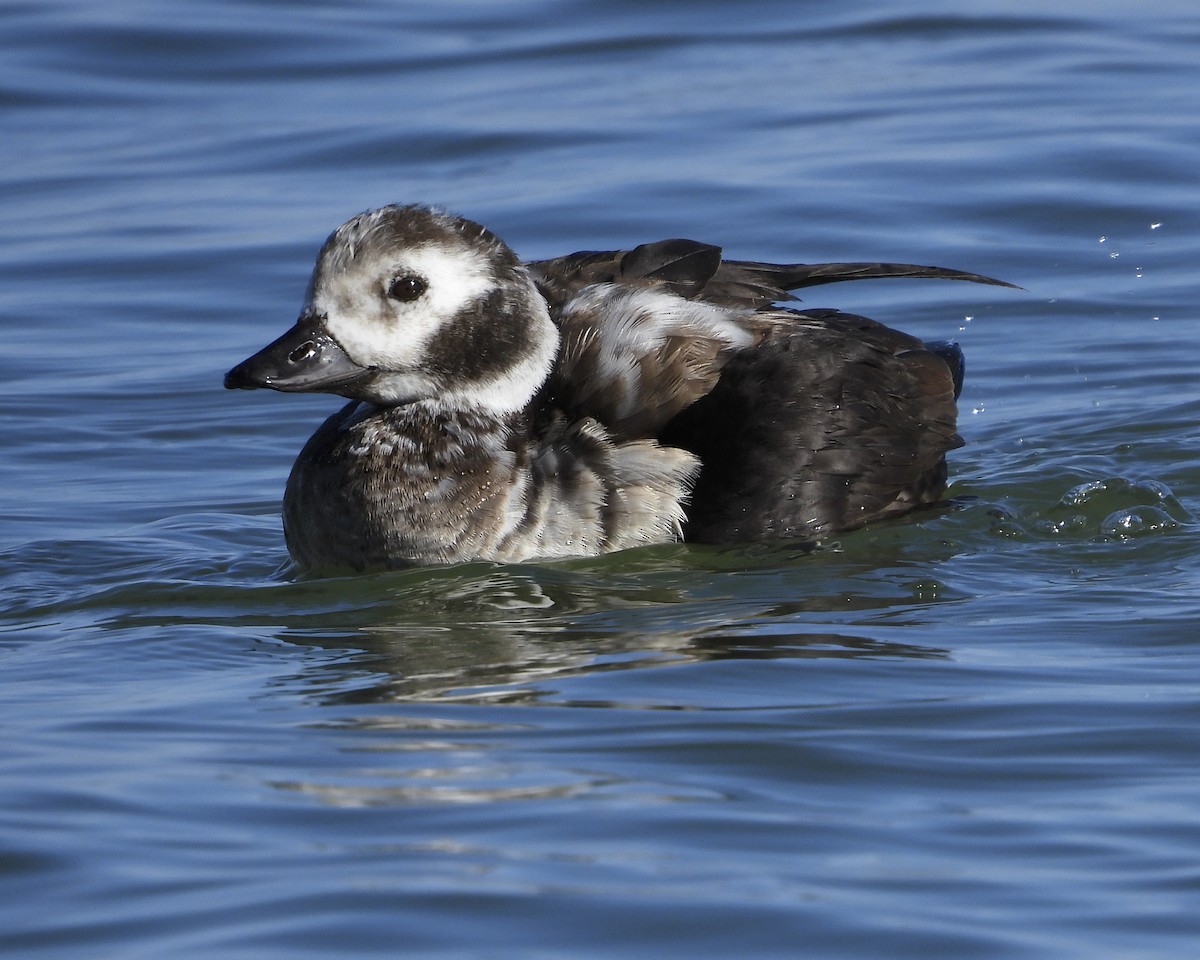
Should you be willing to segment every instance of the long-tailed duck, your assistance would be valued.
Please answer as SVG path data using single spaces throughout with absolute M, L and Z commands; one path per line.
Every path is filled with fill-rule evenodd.
M 475 222 L 421 206 L 392 205 L 356 216 L 334 232 L 320 251 L 301 314 L 294 328 L 225 375 L 225 387 L 337 393 L 352 401 L 324 422 L 304 447 L 289 476 L 283 503 L 284 530 L 291 555 L 302 566 L 380 567 L 486 559 L 506 561 L 604 553 L 638 545 L 682 540 L 705 543 L 819 538 L 940 500 L 946 484 L 946 452 L 963 443 L 956 432 L 956 401 L 964 368 L 957 344 L 924 342 L 868 319 L 830 309 L 782 309 L 790 290 L 843 280 L 888 277 L 946 278 L 1007 285 L 980 275 L 935 267 L 873 263 L 779 264 L 723 260 L 720 247 L 679 239 L 523 264 L 499 238 Z

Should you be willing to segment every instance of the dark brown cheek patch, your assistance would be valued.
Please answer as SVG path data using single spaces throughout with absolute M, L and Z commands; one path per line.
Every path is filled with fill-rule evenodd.
M 428 371 L 456 383 L 487 381 L 505 372 L 522 360 L 531 348 L 529 322 L 520 313 L 517 305 L 507 301 L 501 292 L 495 291 L 476 307 L 462 312 L 435 334 L 425 350 L 425 366 Z

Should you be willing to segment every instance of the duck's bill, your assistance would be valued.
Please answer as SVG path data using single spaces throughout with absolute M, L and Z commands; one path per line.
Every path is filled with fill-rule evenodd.
M 341 392 L 349 385 L 371 373 L 372 369 L 356 364 L 320 324 L 302 316 L 294 327 L 266 347 L 233 368 L 225 375 L 224 384 L 227 389 L 246 389 L 265 388 L 288 392 Z

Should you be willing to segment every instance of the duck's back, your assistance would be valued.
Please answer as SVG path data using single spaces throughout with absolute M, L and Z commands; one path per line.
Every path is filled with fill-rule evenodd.
M 662 444 L 688 450 L 700 460 L 701 470 L 686 509 L 685 538 L 694 542 L 717 543 L 821 537 L 941 500 L 946 484 L 945 454 L 963 443 L 956 432 L 956 400 L 962 381 L 962 355 L 955 344 L 930 344 L 874 321 L 835 310 L 784 310 L 772 304 L 789 298 L 786 290 L 838 281 L 875 277 L 933 277 L 998 283 L 979 275 L 909 264 L 775 264 L 721 260 L 719 247 L 673 239 L 623 252 L 584 253 L 531 265 L 563 336 L 564 344 L 551 393 L 576 416 L 593 415 L 624 437 L 655 436 Z
M 675 418 L 663 430 L 662 443 L 688 448 L 703 464 L 687 513 L 684 538 L 695 542 L 720 543 L 819 537 L 940 500 L 946 485 L 946 453 L 962 444 L 956 430 L 956 396 L 961 374 L 961 355 L 953 344 L 928 347 L 919 340 L 867 319 L 829 309 L 797 314 L 793 327 L 776 331 L 755 350 L 739 351 L 729 358 L 714 389 Z

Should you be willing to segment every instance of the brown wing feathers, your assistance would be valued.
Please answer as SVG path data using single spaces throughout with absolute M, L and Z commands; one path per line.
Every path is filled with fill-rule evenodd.
M 832 310 L 784 310 L 772 305 L 793 299 L 788 291 L 839 281 L 880 278 L 933 278 L 1013 286 L 978 274 L 929 266 L 889 263 L 780 264 L 722 260 L 720 247 L 678 239 L 646 244 L 627 251 L 587 252 L 528 265 L 562 327 L 572 368 L 557 388 L 565 400 L 584 383 L 591 396 L 575 394 L 574 411 L 599 417 L 619 437 L 655 436 L 663 444 L 696 453 L 703 465 L 687 510 L 686 539 L 714 543 L 823 536 L 940 499 L 946 482 L 945 453 L 962 444 L 956 430 L 956 397 L 961 387 L 962 355 L 955 343 L 928 344 L 877 322 Z M 696 317 L 718 314 L 745 339 L 706 337 L 682 308 L 682 325 L 626 359 L 635 373 L 612 377 L 614 350 L 602 358 L 598 345 L 606 338 L 604 311 L 597 311 L 598 330 L 583 332 L 588 318 L 563 307 L 591 284 L 611 285 L 613 301 L 633 289 L 665 291 L 693 304 Z M 630 402 L 629 384 L 643 384 L 642 407 Z
M 660 284 L 685 299 L 698 299 L 717 304 L 760 308 L 792 299 L 788 291 L 830 283 L 866 279 L 903 278 L 949 279 L 1010 287 L 1014 285 L 975 273 L 937 267 L 898 263 L 856 263 L 778 264 L 759 261 L 723 261 L 721 247 L 684 239 L 673 239 L 640 245 L 628 251 L 586 251 L 550 260 L 529 262 L 527 266 L 553 309 L 561 306 L 585 286 L 596 283 Z

